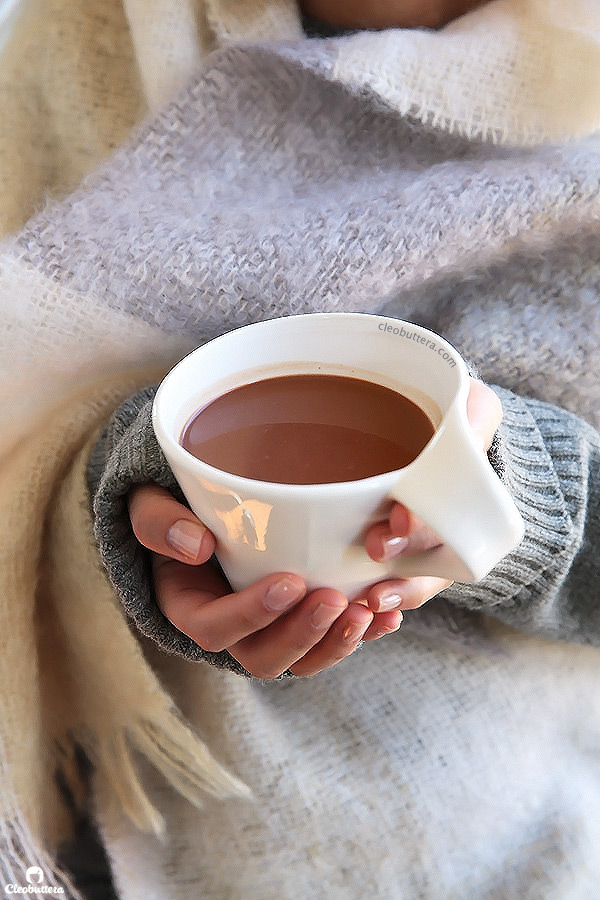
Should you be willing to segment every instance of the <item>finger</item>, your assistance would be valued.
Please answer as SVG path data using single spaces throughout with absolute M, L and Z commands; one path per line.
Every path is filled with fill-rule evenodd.
M 305 677 L 315 675 L 322 671 L 331 667 L 351 655 L 364 637 L 373 619 L 373 613 L 363 605 L 351 603 L 328 630 L 325 635 L 317 644 L 295 663 L 288 666 L 294 675 Z
M 398 630 L 401 626 L 404 617 L 401 609 L 395 609 L 387 612 L 382 612 L 375 614 L 369 627 L 363 636 L 362 640 L 366 642 L 375 640 L 392 633 Z
M 216 652 L 231 647 L 251 634 L 265 628 L 280 616 L 288 611 L 306 595 L 305 582 L 297 576 L 289 574 L 274 574 L 239 592 L 223 594 L 224 580 L 211 565 L 195 568 L 190 568 L 170 559 L 158 558 L 153 571 L 158 604 L 164 614 L 174 626 L 187 635 L 206 651 Z
M 363 604 L 351 603 L 348 608 L 331 627 L 323 639 L 297 663 L 289 667 L 295 676 L 311 676 L 331 667 L 352 654 L 361 641 L 372 641 L 399 630 L 404 614 L 399 610 L 373 615 Z
M 293 666 L 321 641 L 334 623 L 348 607 L 348 599 L 338 591 L 331 589 L 319 589 L 314 591 L 300 604 L 289 613 L 276 621 L 262 632 L 253 634 L 236 645 L 227 647 L 229 651 L 251 674 L 263 679 L 272 679 Z M 366 614 L 370 620 L 372 615 L 367 609 Z
M 451 585 L 452 581 L 445 579 L 429 576 L 419 576 L 408 579 L 398 579 L 381 582 L 370 589 L 367 595 L 367 601 L 370 609 L 377 613 L 400 609 L 404 610 L 417 608 Z
M 441 542 L 439 537 L 416 517 L 411 514 L 400 504 L 395 504 L 391 512 L 389 521 L 376 524 L 368 532 L 365 538 L 365 547 L 371 558 L 378 562 L 385 562 L 403 555 L 418 553 L 439 546 Z M 407 518 L 410 524 L 408 532 L 399 535 L 394 522 L 396 510 L 404 522 Z M 399 530 L 404 531 L 403 524 Z
M 212 534 L 187 507 L 181 504 L 166 490 L 155 484 L 139 485 L 131 491 L 128 499 L 130 519 L 134 533 L 139 541 L 146 547 L 154 552 L 189 564 L 196 565 L 206 562 L 215 551 L 215 541 Z
M 467 401 L 467 416 L 474 435 L 480 442 L 482 449 L 487 451 L 491 445 L 494 436 L 502 420 L 503 414 L 501 402 L 496 393 L 488 386 L 482 382 L 471 378 L 469 394 Z

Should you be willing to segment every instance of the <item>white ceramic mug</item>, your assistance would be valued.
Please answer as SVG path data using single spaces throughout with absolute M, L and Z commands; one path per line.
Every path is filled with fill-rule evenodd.
M 215 533 L 217 557 L 234 590 L 239 590 L 274 572 L 290 571 L 305 578 L 310 589 L 320 586 L 336 587 L 352 599 L 369 585 L 393 576 L 436 575 L 459 581 L 478 581 L 522 539 L 523 523 L 513 501 L 473 438 L 466 411 L 469 382 L 468 368 L 456 350 L 439 336 L 423 328 L 395 319 L 363 314 L 325 313 L 280 318 L 246 326 L 210 341 L 180 361 L 163 380 L 154 400 L 153 423 L 158 441 L 194 513 Z M 277 375 L 319 372 L 363 378 L 395 389 L 419 405 L 434 423 L 435 434 L 415 460 L 402 469 L 351 482 L 305 485 L 270 483 L 243 478 L 212 467 L 190 454 L 180 444 L 181 431 L 195 412 L 220 395 L 242 384 Z M 385 517 L 395 499 L 406 505 L 442 539 L 441 547 L 382 563 L 372 561 L 362 546 L 367 526 Z

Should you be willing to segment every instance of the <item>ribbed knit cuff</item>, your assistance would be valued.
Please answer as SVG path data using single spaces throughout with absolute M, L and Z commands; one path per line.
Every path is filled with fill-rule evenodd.
M 181 502 L 185 501 L 156 439 L 151 420 L 152 404 L 156 388 L 148 388 L 136 394 L 119 407 L 94 447 L 88 467 L 88 480 L 94 519 L 94 531 L 99 551 L 109 578 L 120 599 L 126 613 L 141 633 L 153 640 L 166 652 L 180 655 L 191 661 L 205 660 L 216 666 L 247 675 L 246 671 L 227 651 L 209 652 L 204 650 L 190 638 L 178 630 L 162 613 L 156 600 L 153 583 L 151 553 L 138 542 L 133 533 L 128 511 L 127 495 L 136 484 L 155 483 L 171 491 Z
M 495 388 L 503 404 L 504 418 L 500 430 L 500 446 L 502 477 L 517 505 L 525 523 L 525 535 L 518 547 L 498 563 L 489 575 L 479 583 L 454 585 L 444 592 L 444 598 L 462 608 L 489 613 L 518 629 L 558 639 L 593 642 L 593 618 L 599 616 L 591 607 L 595 589 L 573 563 L 579 554 L 585 558 L 586 528 L 592 528 L 593 520 L 588 514 L 590 450 L 597 442 L 597 436 L 591 428 L 571 414 L 543 402 L 520 398 L 503 389 Z

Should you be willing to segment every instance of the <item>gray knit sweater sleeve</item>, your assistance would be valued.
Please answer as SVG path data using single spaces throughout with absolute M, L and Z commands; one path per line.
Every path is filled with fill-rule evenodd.
M 491 462 L 508 486 L 526 522 L 525 536 L 518 548 L 498 564 L 485 579 L 474 585 L 456 584 L 445 592 L 446 599 L 458 607 L 490 614 L 519 629 L 552 638 L 600 645 L 600 605 L 597 586 L 600 579 L 600 438 L 596 431 L 576 416 L 539 401 L 520 398 L 498 387 L 504 409 L 504 420 Z M 194 661 L 204 659 L 223 667 L 245 671 L 227 652 L 209 654 L 174 627 L 161 612 L 154 598 L 149 553 L 135 539 L 129 521 L 126 498 L 132 485 L 151 481 L 169 489 L 181 500 L 181 495 L 155 438 L 151 424 L 152 388 L 134 395 L 118 409 L 93 450 L 88 473 L 98 547 L 110 579 L 123 604 L 124 610 L 142 633 L 159 643 L 163 649 Z

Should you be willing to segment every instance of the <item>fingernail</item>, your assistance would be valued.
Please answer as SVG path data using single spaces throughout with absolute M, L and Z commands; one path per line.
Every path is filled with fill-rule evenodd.
M 364 635 L 370 623 L 369 621 L 365 623 L 353 623 L 348 625 L 343 631 L 342 636 L 345 641 L 352 644 L 358 642 Z
M 188 520 L 177 520 L 169 529 L 166 536 L 166 541 L 171 548 L 180 554 L 192 560 L 196 560 L 200 553 L 203 541 L 206 535 L 206 529 L 201 524 Z
M 390 535 L 389 537 L 384 537 L 382 540 L 382 550 L 381 561 L 387 561 L 396 557 L 408 546 L 409 541 L 407 537 L 399 537 Z
M 304 594 L 304 586 L 287 578 L 283 578 L 271 585 L 268 590 L 264 599 L 264 604 L 267 609 L 280 612 L 289 608 L 295 604 Z
M 331 625 L 342 612 L 342 608 L 329 605 L 330 604 L 321 603 L 314 610 L 310 618 L 311 625 L 317 629 L 322 629 Z
M 398 611 L 400 617 L 398 623 L 395 627 L 383 626 L 378 629 L 375 633 L 375 638 L 380 638 L 387 635 L 398 631 L 401 626 L 403 619 L 403 614 Z
M 388 592 L 383 592 L 379 595 L 377 612 L 384 612 L 393 610 L 400 606 L 402 602 L 402 596 L 395 591 L 391 590 Z

